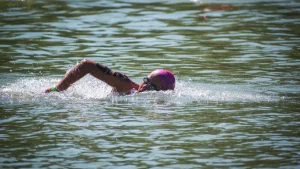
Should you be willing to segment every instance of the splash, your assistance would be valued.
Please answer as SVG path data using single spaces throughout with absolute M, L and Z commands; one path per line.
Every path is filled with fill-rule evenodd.
M 110 94 L 111 88 L 104 83 L 89 76 L 86 76 L 68 89 L 68 90 L 63 92 L 43 93 L 44 89 L 54 86 L 59 82 L 59 79 L 51 78 L 36 77 L 32 78 L 23 78 L 19 79 L 12 83 L 1 86 L 0 93 L 1 99 L 1 103 L 6 101 L 13 102 L 17 101 L 20 102 L 36 102 L 53 101 L 58 99 L 63 100 L 74 100 L 95 99 L 99 99 L 106 98 Z
M 185 98 L 184 100 L 194 101 L 213 102 L 267 102 L 278 101 L 278 97 L 274 95 L 268 94 L 263 94 L 268 92 L 266 90 L 258 89 L 253 86 L 244 84 L 243 85 L 221 84 L 212 84 L 198 83 L 182 82 L 177 84 L 176 91 L 176 96 L 180 98 Z
M 195 102 L 269 102 L 278 101 L 279 97 L 269 94 L 264 94 L 268 91 L 255 89 L 255 86 L 243 85 L 219 84 L 220 85 L 190 82 L 183 82 L 179 81 L 176 83 L 176 87 L 174 91 L 152 91 L 140 93 L 133 93 L 132 95 L 124 96 L 118 96 L 111 93 L 112 89 L 104 83 L 90 76 L 86 76 L 70 87 L 67 91 L 56 93 L 48 93 L 46 94 L 41 91 L 49 87 L 54 86 L 58 83 L 59 79 L 39 77 L 19 79 L 12 83 L 1 86 L 0 92 L 1 98 L 1 102 L 10 102 L 14 101 L 25 102 L 48 102 L 60 100 L 63 101 L 67 100 L 71 102 L 82 101 L 105 100 L 109 102 L 127 101 L 133 104 L 143 102 L 144 104 L 159 103 L 159 104 L 170 103 L 183 104 Z

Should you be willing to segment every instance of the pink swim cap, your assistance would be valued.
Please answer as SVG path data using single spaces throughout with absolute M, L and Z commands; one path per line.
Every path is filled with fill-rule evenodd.
M 158 78 L 160 83 L 161 90 L 174 90 L 175 86 L 175 78 L 174 76 L 170 71 L 162 69 L 157 69 L 159 70 L 156 70 L 150 73 L 149 78 L 154 79 Z

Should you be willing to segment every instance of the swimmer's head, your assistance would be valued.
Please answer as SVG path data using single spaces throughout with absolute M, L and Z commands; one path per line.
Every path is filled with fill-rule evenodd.
M 158 90 L 156 91 L 163 90 L 174 90 L 175 86 L 175 78 L 173 74 L 170 71 L 162 69 L 159 69 L 152 72 L 146 77 L 144 78 L 142 83 L 139 88 L 138 91 L 153 90 Z

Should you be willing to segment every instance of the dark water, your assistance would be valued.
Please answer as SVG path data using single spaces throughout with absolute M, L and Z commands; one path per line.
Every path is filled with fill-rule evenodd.
M 300 0 L 278 0 L 274 1 L 260 0 L 236 1 L 204 0 L 200 1 L 178 0 L 141 1 L 129 0 L 108 1 L 102 0 L 71 1 L 67 0 L 2 0 L 0 7 L 0 74 L 1 78 L 0 87 L 0 168 L 186 168 L 300 168 L 300 107 L 300 61 L 299 57 L 300 41 Z M 110 95 L 110 87 L 88 75 L 65 92 L 46 94 L 41 93 L 44 89 L 55 85 L 68 69 L 84 58 L 88 58 L 107 65 L 114 70 L 123 72 L 137 82 L 154 69 L 163 68 L 171 70 L 177 78 L 176 91 L 158 92 L 150 92 L 125 96 Z

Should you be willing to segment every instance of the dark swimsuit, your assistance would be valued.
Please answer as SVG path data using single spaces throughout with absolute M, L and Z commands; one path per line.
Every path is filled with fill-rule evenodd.
M 116 77 L 118 77 L 125 80 L 129 80 L 129 78 L 125 75 L 121 73 L 112 71 L 112 70 L 107 67 L 107 66 L 97 63 L 96 66 L 105 74 L 110 75 Z

